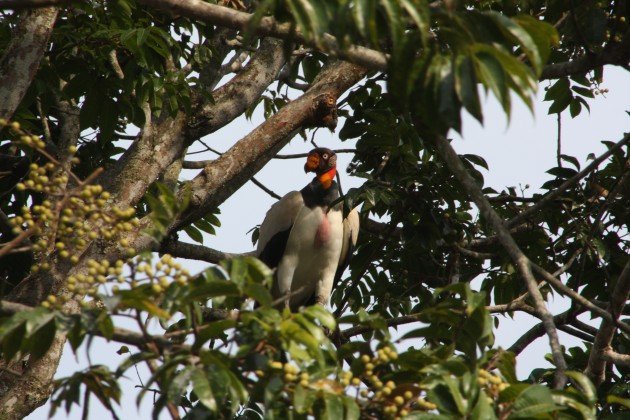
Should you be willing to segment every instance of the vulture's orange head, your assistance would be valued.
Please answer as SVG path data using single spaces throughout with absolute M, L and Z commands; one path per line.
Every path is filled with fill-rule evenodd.
M 337 156 L 331 149 L 325 148 L 315 148 L 309 152 L 304 168 L 305 172 L 314 172 L 319 180 L 323 184 L 324 188 L 328 188 L 331 184 L 336 174 L 336 164 Z
M 336 162 L 337 158 L 335 153 L 331 150 L 327 148 L 315 148 L 309 152 L 306 163 L 304 167 L 305 172 L 313 172 L 319 176 L 333 169 L 336 169 Z

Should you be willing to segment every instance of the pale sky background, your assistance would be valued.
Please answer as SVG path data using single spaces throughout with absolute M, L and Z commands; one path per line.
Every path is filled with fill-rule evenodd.
M 458 153 L 473 153 L 483 156 L 491 169 L 484 172 L 486 185 L 499 191 L 509 186 L 530 185 L 527 195 L 533 194 L 542 183 L 551 177 L 544 172 L 556 165 L 556 115 L 547 115 L 548 103 L 543 103 L 544 89 L 548 82 L 543 82 L 535 106 L 534 116 L 518 99 L 514 98 L 512 115 L 509 125 L 500 106 L 494 98 L 488 99 L 484 105 L 485 127 L 481 126 L 467 114 L 463 120 L 463 138 L 455 135 L 454 147 Z M 630 108 L 630 73 L 615 67 L 606 67 L 603 86 L 610 90 L 605 97 L 599 96 L 589 102 L 591 109 L 590 115 L 584 110 L 574 121 L 566 110 L 562 115 L 562 152 L 577 157 L 583 166 L 589 153 L 601 154 L 606 149 L 599 141 L 606 140 L 616 142 L 622 138 L 624 131 L 630 131 L 630 119 L 626 113 Z M 222 205 L 220 218 L 222 225 L 215 236 L 204 235 L 204 245 L 230 252 L 252 251 L 251 237 L 247 232 L 262 221 L 266 211 L 275 200 L 250 182 L 243 187 Z M 303 160 L 273 160 L 255 176 L 274 192 L 282 195 L 289 191 L 301 189 L 312 178 L 303 172 Z M 132 368 L 128 373 L 129 379 L 120 381 L 124 391 L 121 404 L 116 410 L 121 419 L 150 418 L 152 403 L 151 396 L 147 394 L 138 410 L 135 400 L 139 390 L 133 388 L 140 383 Z M 251 122 L 241 118 L 203 140 L 211 147 L 223 152 L 264 120 L 260 109 Z M 502 316 L 499 328 L 495 330 L 497 346 L 508 347 L 539 320 L 520 312 L 512 319 Z M 548 365 L 543 356 L 549 352 L 546 336 L 531 344 L 517 359 L 517 374 L 523 380 L 533 368 Z M 97 337 L 92 344 L 91 359 L 93 364 L 107 364 L 113 370 L 125 358 L 114 353 L 121 345 L 107 343 Z M 75 356 L 67 346 L 57 374 L 58 378 L 68 376 L 87 365 L 84 345 Z M 314 138 L 319 145 L 334 148 L 354 148 L 354 141 L 341 142 L 336 134 L 320 128 Z M 353 155 L 339 154 L 338 165 L 344 190 L 361 184 L 361 179 L 352 179 L 344 172 Z M 305 153 L 313 147 L 297 135 L 280 153 Z M 93 398 L 90 407 L 90 418 L 109 418 L 105 409 Z M 33 420 L 47 419 L 51 404 L 47 404 L 26 418 Z M 68 417 L 62 407 L 57 413 L 55 419 L 80 419 L 82 410 L 75 408 Z M 549 303 L 553 313 L 559 313 L 568 307 L 566 300 L 557 298 Z M 560 331 L 560 342 L 568 347 L 578 345 L 579 341 Z M 208 263 L 187 261 L 186 266 L 194 273 L 206 268 Z M 191 155 L 190 160 L 213 159 L 213 154 Z M 139 366 L 141 376 L 145 381 L 148 376 L 145 367 Z M 197 171 L 185 171 L 185 177 L 192 177 Z M 588 315 L 582 315 L 581 320 L 588 321 Z M 342 127 L 344 121 L 340 121 L 337 131 Z

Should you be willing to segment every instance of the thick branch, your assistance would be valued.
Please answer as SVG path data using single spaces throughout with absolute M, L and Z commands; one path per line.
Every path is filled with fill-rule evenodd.
M 265 165 L 293 136 L 303 126 L 313 123 L 323 105 L 333 107 L 339 95 L 356 83 L 363 77 L 366 71 L 346 62 L 334 62 L 323 69 L 310 90 L 299 98 L 283 107 L 278 113 L 264 122 L 217 159 L 209 163 L 190 183 L 192 194 L 189 208 L 175 225 L 175 229 L 185 225 L 198 218 L 211 209 L 221 204 Z
M 331 55 L 377 71 L 386 71 L 389 55 L 362 46 L 352 45 L 342 50 L 336 38 L 328 34 L 323 34 L 319 43 L 305 39 L 300 32 L 291 27 L 291 23 L 281 23 L 270 17 L 263 17 L 255 28 L 251 28 L 252 14 L 213 4 L 205 3 L 200 0 L 140 0 L 140 2 L 154 7 L 169 10 L 174 14 L 241 31 L 251 29 L 258 35 L 297 41 Z M 627 34 L 621 43 L 611 43 L 602 52 L 595 54 L 588 54 L 567 62 L 550 64 L 544 67 L 539 80 L 554 79 L 575 74 L 582 74 L 607 64 L 628 66 L 630 58 L 630 38 Z M 69 0 L 0 0 L 0 8 L 40 7 L 46 5 L 69 3 Z
M 58 8 L 43 8 L 24 12 L 12 34 L 11 41 L 0 61 L 0 119 L 10 120 L 30 85 L 38 69 L 55 22 L 58 12 Z
M 539 80 L 553 79 L 573 75 L 582 74 L 605 65 L 610 64 L 626 67 L 630 64 L 630 37 L 627 33 L 621 43 L 611 43 L 599 53 L 595 54 L 586 54 L 579 58 L 566 62 L 550 64 L 544 67 Z
M 284 42 L 276 39 L 268 38 L 262 40 L 259 48 L 246 67 L 227 83 L 212 93 L 212 101 L 203 101 L 197 113 L 190 122 L 186 135 L 189 142 L 218 130 L 239 116 L 255 102 L 269 85 L 276 79 L 285 62 Z
M 101 184 L 116 197 L 116 204 L 121 207 L 134 204 L 144 195 L 148 186 L 159 177 L 170 164 L 181 155 L 183 148 L 196 136 L 217 130 L 242 114 L 247 107 L 256 100 L 268 85 L 274 81 L 284 61 L 283 57 L 282 42 L 274 40 L 264 40 L 259 51 L 251 61 L 243 72 L 219 89 L 213 96 L 214 100 L 212 104 L 202 104 L 197 115 L 189 116 L 180 111 L 174 118 L 167 115 L 147 125 L 140 139 L 134 142 L 112 169 L 102 176 Z
M 41 8 L 49 6 L 61 5 L 71 3 L 79 0 L 0 0 L 0 9 L 8 9 L 15 10 L 30 9 Z
M 621 354 L 608 349 L 601 354 L 601 358 L 606 361 L 610 362 L 618 366 L 623 366 L 630 369 L 630 355 L 625 354 Z
M 168 10 L 175 14 L 229 28 L 240 30 L 251 30 L 258 35 L 290 40 L 314 47 L 333 56 L 338 57 L 364 67 L 381 71 L 386 71 L 388 56 L 378 51 L 363 47 L 354 45 L 342 50 L 336 38 L 328 34 L 322 34 L 320 44 L 305 39 L 290 23 L 281 23 L 268 16 L 262 17 L 255 28 L 251 28 L 252 14 L 238 11 L 230 8 L 203 2 L 199 0 L 140 0 L 140 2 L 154 7 Z
M 168 241 L 153 250 L 162 253 L 167 253 L 175 257 L 204 261 L 215 264 L 223 260 L 243 256 L 252 255 L 252 253 L 245 253 L 241 254 L 235 253 L 228 253 L 224 252 L 200 245 L 181 242 Z

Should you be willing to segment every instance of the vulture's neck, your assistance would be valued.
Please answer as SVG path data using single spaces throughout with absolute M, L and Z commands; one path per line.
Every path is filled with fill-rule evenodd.
M 320 175 L 318 175 L 305 187 L 301 191 L 305 205 L 311 208 L 316 206 L 329 207 L 330 204 L 339 198 L 339 190 L 337 184 L 334 179 L 336 174 L 336 169 L 334 168 Z

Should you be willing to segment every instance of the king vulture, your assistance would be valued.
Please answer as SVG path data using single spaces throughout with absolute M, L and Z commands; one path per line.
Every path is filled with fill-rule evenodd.
M 359 227 L 358 212 L 354 208 L 344 221 L 341 202 L 332 207 L 332 203 L 339 198 L 339 188 L 334 179 L 336 174 L 336 155 L 332 150 L 325 148 L 316 148 L 309 153 L 304 168 L 305 172 L 315 172 L 315 178 L 300 191 L 289 192 L 269 209 L 259 231 L 259 238 L 256 252 L 259 259 L 275 270 L 272 291 L 275 300 L 286 295 L 285 305 L 295 312 L 301 305 L 327 304 L 333 287 L 338 281 L 349 262 L 349 258 L 356 244 Z

